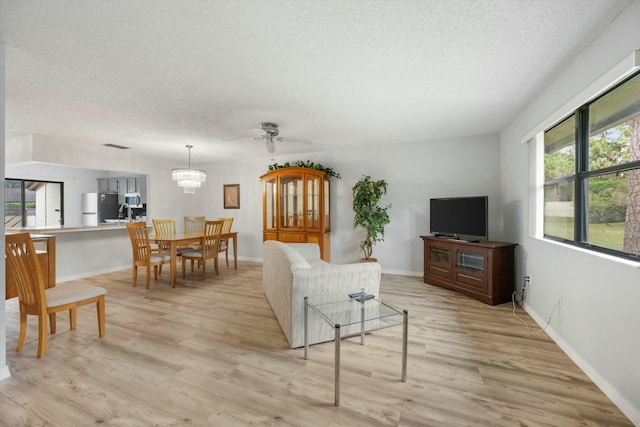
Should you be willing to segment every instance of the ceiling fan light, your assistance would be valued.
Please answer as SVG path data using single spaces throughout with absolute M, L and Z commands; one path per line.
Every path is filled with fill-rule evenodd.
M 275 151 L 275 146 L 273 140 L 269 140 L 265 142 L 267 143 L 266 144 L 267 150 L 270 153 L 274 153 Z

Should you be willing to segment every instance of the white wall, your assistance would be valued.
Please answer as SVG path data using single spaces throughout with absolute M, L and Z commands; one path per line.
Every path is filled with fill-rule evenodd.
M 428 202 L 430 197 L 453 196 L 489 195 L 490 215 L 490 238 L 501 241 L 501 223 L 499 181 L 499 140 L 495 134 L 440 141 L 430 141 L 356 149 L 348 149 L 300 155 L 274 156 L 275 161 L 280 164 L 299 160 L 319 163 L 340 173 L 343 178 L 331 180 L 331 260 L 335 263 L 355 262 L 360 259 L 359 242 L 364 234 L 353 229 L 352 186 L 363 174 L 371 175 L 373 179 L 386 179 L 389 191 L 381 203 L 391 203 L 390 223 L 385 230 L 385 240 L 375 245 L 373 255 L 380 261 L 384 272 L 423 276 L 423 244 L 420 235 L 429 234 Z M 262 185 L 258 178 L 267 172 L 271 159 L 265 155 L 265 159 L 233 163 L 204 165 L 207 171 L 206 198 L 198 197 L 192 213 L 203 212 L 207 217 L 231 216 L 235 218 L 233 228 L 239 232 L 239 249 L 244 258 L 262 259 Z M 223 209 L 223 184 L 240 184 L 241 209 Z
M 561 307 L 555 311 L 547 332 L 635 424 L 640 424 L 640 338 L 637 331 L 640 319 L 637 303 L 640 299 L 640 266 L 635 263 L 628 263 L 529 236 L 530 218 L 529 146 L 520 142 L 550 116 L 640 46 L 640 1 L 636 0 L 547 87 L 539 95 L 511 124 L 501 135 L 501 177 L 505 238 L 520 243 L 517 266 L 518 277 L 532 276 L 525 309 L 541 324 L 546 322 L 556 304 L 562 299 Z
M 0 42 L 0 171 L 2 171 L 3 181 L 3 189 L 4 187 L 4 167 L 5 154 L 4 150 L 5 142 L 5 45 Z M 0 303 L 0 381 L 10 375 L 8 367 L 6 363 L 6 341 L 5 312 L 5 304 Z M 0 263 L 0 281 L 2 281 L 2 286 L 0 286 L 0 301 L 4 301 L 6 286 L 4 282 L 6 277 L 5 272 L 5 263 L 3 259 Z M 0 233 L 0 245 L 5 246 L 5 234 L 3 229 Z M 4 190 L 0 196 L 0 201 L 4 207 Z

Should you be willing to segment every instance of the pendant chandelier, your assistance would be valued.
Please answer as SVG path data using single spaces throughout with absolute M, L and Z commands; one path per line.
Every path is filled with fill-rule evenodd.
M 202 182 L 205 182 L 206 178 L 206 171 L 194 169 L 191 169 L 190 164 L 190 152 L 193 145 L 186 145 L 189 151 L 188 169 L 172 169 L 172 179 L 178 182 L 178 186 L 183 188 L 184 193 L 195 193 L 195 188 L 200 187 Z

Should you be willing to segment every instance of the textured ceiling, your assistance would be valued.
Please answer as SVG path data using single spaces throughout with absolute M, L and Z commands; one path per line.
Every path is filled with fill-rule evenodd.
M 194 144 L 193 157 L 198 163 L 247 156 L 268 156 L 262 142 L 224 141 L 233 138 L 251 138 L 259 121 L 278 122 L 282 136 L 314 141 L 312 145 L 276 143 L 276 154 L 321 151 L 344 146 L 371 146 L 500 132 L 552 77 L 628 5 L 630 1 L 600 0 L 401 0 L 277 1 L 273 0 L 203 1 L 25 1 L 0 0 L 0 41 L 6 44 L 7 91 L 6 128 L 8 136 L 35 134 L 62 137 L 89 144 L 113 143 L 177 160 L 186 156 L 185 144 Z

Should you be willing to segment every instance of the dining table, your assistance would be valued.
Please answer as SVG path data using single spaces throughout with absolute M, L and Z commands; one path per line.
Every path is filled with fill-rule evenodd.
M 171 284 L 175 288 L 177 273 L 177 263 L 178 249 L 179 247 L 193 244 L 203 245 L 204 233 L 202 232 L 178 232 L 171 234 L 154 234 L 149 237 L 150 241 L 157 244 L 162 247 L 170 247 L 170 264 Z M 237 232 L 232 232 L 228 233 L 223 233 L 220 237 L 227 238 L 233 243 L 234 269 L 237 269 Z

